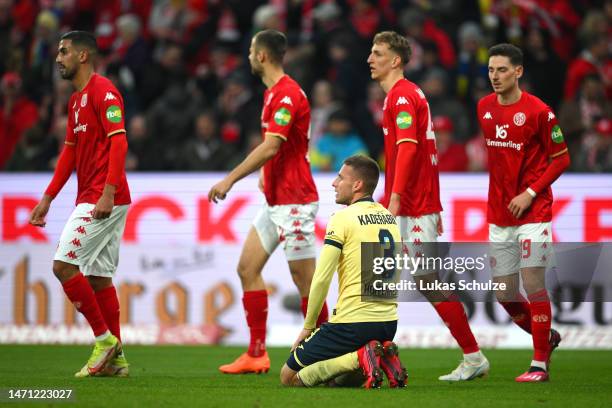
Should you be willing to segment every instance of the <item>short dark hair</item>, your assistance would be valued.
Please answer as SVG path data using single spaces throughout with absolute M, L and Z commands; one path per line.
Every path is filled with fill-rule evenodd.
M 376 34 L 372 42 L 375 44 L 383 43 L 388 44 L 390 50 L 396 53 L 401 59 L 403 65 L 407 65 L 410 60 L 411 54 L 411 49 L 410 44 L 407 38 L 394 31 L 384 31 Z
M 523 53 L 520 48 L 514 45 L 506 43 L 502 43 L 493 46 L 488 50 L 489 57 L 496 56 L 504 56 L 509 58 L 511 64 L 515 66 L 523 65 Z
M 284 33 L 272 29 L 269 29 L 258 32 L 255 36 L 255 48 L 261 47 L 265 48 L 272 63 L 276 65 L 282 65 L 284 56 L 287 49 L 287 39 Z
M 74 30 L 66 33 L 61 36 L 60 40 L 71 40 L 73 45 L 85 48 L 92 53 L 98 53 L 98 48 L 96 38 L 92 33 L 85 31 Z
M 371 195 L 374 193 L 378 182 L 380 171 L 378 164 L 372 158 L 362 155 L 353 155 L 344 160 L 344 164 L 351 167 L 357 175 L 357 177 L 363 181 L 365 186 L 365 193 Z

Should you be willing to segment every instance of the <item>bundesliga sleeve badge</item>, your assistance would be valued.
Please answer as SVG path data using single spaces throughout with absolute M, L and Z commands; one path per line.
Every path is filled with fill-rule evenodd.
M 285 126 L 291 121 L 291 115 L 290 111 L 283 107 L 281 108 L 275 112 L 274 116 L 274 120 L 278 125 Z
M 409 128 L 412 124 L 412 117 L 409 113 L 402 111 L 403 112 L 399 112 L 396 118 L 396 122 L 397 126 L 401 129 L 405 129 Z

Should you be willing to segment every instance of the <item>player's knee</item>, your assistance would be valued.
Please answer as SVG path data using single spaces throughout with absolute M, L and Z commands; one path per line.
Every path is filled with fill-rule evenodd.
M 64 262 L 58 261 L 54 261 L 53 264 L 52 270 L 54 274 L 60 282 L 64 283 L 78 273 L 78 267 Z
M 251 280 L 255 279 L 258 274 L 258 273 L 253 267 L 249 265 L 246 261 L 240 260 L 237 267 L 237 272 L 242 282 L 247 282 Z
M 285 364 L 282 368 L 280 374 L 280 380 L 281 384 L 285 386 L 289 386 L 293 385 L 294 379 L 296 375 L 295 371 L 291 369 Z

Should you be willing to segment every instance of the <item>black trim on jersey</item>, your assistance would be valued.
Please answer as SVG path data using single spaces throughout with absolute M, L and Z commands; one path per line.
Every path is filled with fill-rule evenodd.
M 373 198 L 370 196 L 366 196 L 357 200 L 352 203 L 353 204 L 360 202 L 374 202 Z
M 325 244 L 331 245 L 341 250 L 343 249 L 343 244 L 340 243 L 336 241 L 329 239 L 325 239 L 324 241 L 324 245 Z

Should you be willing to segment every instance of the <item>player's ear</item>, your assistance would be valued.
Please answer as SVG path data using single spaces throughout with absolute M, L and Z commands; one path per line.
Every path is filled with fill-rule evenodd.
M 89 58 L 90 54 L 88 49 L 87 48 L 83 48 L 83 49 L 78 50 L 78 58 L 80 63 L 85 63 Z
M 364 185 L 363 180 L 358 179 L 354 181 L 353 186 L 353 192 L 363 191 Z
M 524 71 L 523 70 L 523 66 L 521 65 L 519 65 L 515 67 L 516 71 L 517 79 L 522 77 Z

